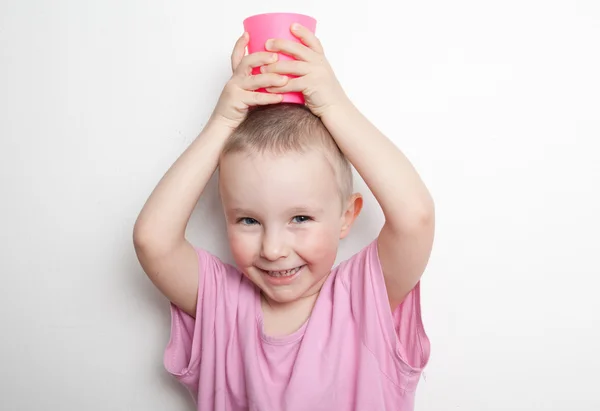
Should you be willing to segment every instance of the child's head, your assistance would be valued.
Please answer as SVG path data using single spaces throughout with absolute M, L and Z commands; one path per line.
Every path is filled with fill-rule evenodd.
M 219 185 L 227 224 L 228 236 L 233 256 L 240 270 L 254 282 L 271 301 L 282 303 L 313 294 L 320 288 L 335 261 L 339 240 L 346 236 L 362 205 L 361 195 L 352 194 L 352 174 L 350 165 L 321 121 L 303 106 L 294 103 L 254 108 L 225 144 L 220 161 L 220 176 Z

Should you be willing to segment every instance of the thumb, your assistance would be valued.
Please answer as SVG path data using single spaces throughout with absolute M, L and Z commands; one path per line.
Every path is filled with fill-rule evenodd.
M 245 33 L 237 40 L 232 53 L 231 58 L 231 64 L 232 72 L 235 72 L 236 69 L 245 55 L 245 51 L 249 40 L 249 36 L 247 32 L 243 32 Z

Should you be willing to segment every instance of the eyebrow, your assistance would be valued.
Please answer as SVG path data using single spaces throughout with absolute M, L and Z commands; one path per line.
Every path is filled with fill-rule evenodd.
M 323 212 L 323 208 L 318 207 L 302 206 L 298 206 L 285 210 L 289 213 L 298 214 L 317 214 Z M 240 215 L 255 215 L 256 213 L 248 209 L 240 208 L 234 208 L 229 211 L 232 213 Z
M 296 214 L 303 214 L 301 213 L 314 214 L 321 213 L 323 212 L 323 208 L 318 207 L 302 206 L 297 206 L 299 207 L 294 207 L 288 210 L 290 212 Z
M 249 215 L 254 214 L 253 212 L 247 209 L 237 208 L 236 208 L 229 210 L 231 213 L 236 214 L 245 215 Z

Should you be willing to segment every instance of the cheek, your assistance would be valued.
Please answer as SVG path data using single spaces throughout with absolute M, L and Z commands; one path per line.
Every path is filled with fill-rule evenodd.
M 305 233 L 304 238 L 302 239 L 300 248 L 298 251 L 304 259 L 313 264 L 329 264 L 333 265 L 336 256 L 339 243 L 339 232 L 332 227 L 315 227 L 315 229 L 310 231 L 310 233 Z
M 232 255 L 237 265 L 242 268 L 253 264 L 254 254 L 253 236 L 248 235 L 248 233 L 240 233 L 232 230 L 228 232 L 229 245 Z

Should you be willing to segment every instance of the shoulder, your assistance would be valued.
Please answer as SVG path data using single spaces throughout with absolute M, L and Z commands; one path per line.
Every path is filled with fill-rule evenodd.
M 335 274 L 336 280 L 340 282 L 350 291 L 357 282 L 359 283 L 365 281 L 365 273 L 382 273 L 381 265 L 378 257 L 377 244 L 377 239 L 374 239 L 349 258 L 343 261 L 333 269 L 333 274 Z
M 200 247 L 195 247 L 198 259 L 201 274 L 199 279 L 198 296 L 199 298 L 210 300 L 214 299 L 214 304 L 218 305 L 236 303 L 241 299 L 252 298 L 255 287 L 237 267 L 224 261 L 214 254 Z

